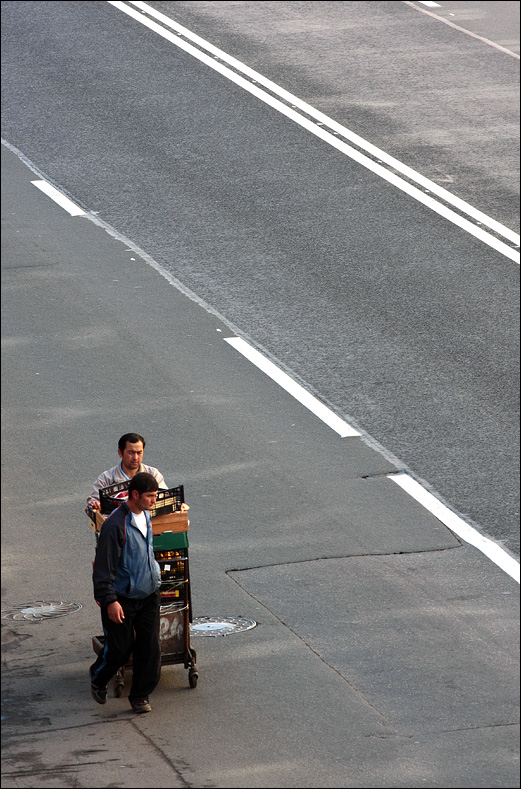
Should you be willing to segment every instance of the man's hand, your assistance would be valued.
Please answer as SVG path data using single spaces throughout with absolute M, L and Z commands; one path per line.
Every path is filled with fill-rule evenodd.
M 122 623 L 125 618 L 122 606 L 120 604 L 118 601 L 115 601 L 107 606 L 107 613 L 111 621 L 118 624 Z
M 93 500 L 89 502 L 88 505 L 92 510 L 101 510 L 101 505 L 99 500 Z

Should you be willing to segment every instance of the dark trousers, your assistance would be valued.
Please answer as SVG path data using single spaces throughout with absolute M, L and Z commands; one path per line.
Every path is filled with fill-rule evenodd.
M 120 625 L 109 620 L 105 605 L 100 609 L 105 639 L 104 647 L 91 667 L 91 682 L 98 687 L 106 687 L 118 669 L 126 664 L 132 653 L 132 683 L 128 698 L 131 703 L 149 696 L 158 684 L 160 678 L 161 652 L 159 632 L 160 610 L 160 593 L 158 591 L 143 599 L 132 599 L 120 596 L 117 598 L 123 609 L 125 618 Z

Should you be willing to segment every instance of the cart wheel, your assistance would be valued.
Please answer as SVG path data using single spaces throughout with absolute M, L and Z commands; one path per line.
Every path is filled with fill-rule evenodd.
M 120 698 L 123 690 L 124 684 L 124 668 L 120 668 L 117 672 L 115 676 L 114 683 L 114 695 L 116 698 Z
M 189 674 L 188 676 L 189 680 L 189 684 L 191 688 L 195 688 L 197 686 L 198 678 L 198 673 L 197 669 L 192 668 L 189 670 Z

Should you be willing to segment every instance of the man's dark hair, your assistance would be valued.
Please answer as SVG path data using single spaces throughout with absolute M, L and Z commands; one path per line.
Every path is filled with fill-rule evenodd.
M 146 492 L 153 492 L 158 490 L 159 486 L 157 481 L 153 475 L 146 472 L 138 472 L 130 481 L 128 489 L 129 498 L 131 498 L 131 493 L 134 489 L 141 495 Z
M 145 447 L 145 439 L 137 433 L 127 433 L 120 438 L 118 442 L 118 449 L 122 452 L 125 450 L 127 443 L 133 443 L 142 442 L 144 449 Z

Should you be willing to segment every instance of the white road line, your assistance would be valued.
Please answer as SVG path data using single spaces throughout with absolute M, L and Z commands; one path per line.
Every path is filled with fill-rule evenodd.
M 504 571 L 519 583 L 520 579 L 520 564 L 496 543 L 483 536 L 442 503 L 433 495 L 406 473 L 388 474 L 387 477 L 393 481 L 420 503 L 451 530 L 456 535 L 479 550 Z
M 255 85 L 245 80 L 191 46 L 128 7 L 125 3 L 108 1 L 109 3 L 159 34 L 231 80 L 331 145 L 448 219 L 518 263 L 520 254 L 501 242 L 499 248 L 488 241 L 492 237 L 471 223 L 463 224 L 453 219 L 459 216 L 447 209 L 443 212 L 435 207 L 440 205 L 429 195 L 416 189 L 408 184 L 376 163 L 355 151 L 332 134 L 297 114 L 293 108 L 297 108 L 383 162 L 390 167 L 474 220 L 519 246 L 520 238 L 518 234 L 485 214 L 427 178 L 357 135 L 244 64 L 154 9 L 145 2 L 131 2 L 132 5 L 156 19 L 226 63 L 291 104 L 292 108 L 287 107 L 263 92 Z
M 519 583 L 520 578 L 519 563 L 495 543 L 481 535 L 405 473 L 386 475 L 434 514 L 442 522 L 462 539 L 478 548 L 510 576 Z M 222 338 L 280 385 L 306 407 L 338 433 L 341 437 L 360 436 L 357 431 L 309 393 L 247 342 L 238 337 Z M 134 251 L 149 265 L 157 271 L 172 285 L 189 298 L 217 317 L 226 325 L 235 330 L 227 320 L 176 279 L 142 250 L 132 245 L 128 239 L 120 235 L 112 228 L 92 215 L 87 215 L 90 219 L 127 245 Z M 35 169 L 31 162 L 19 151 L 2 139 L 3 143 L 24 161 L 30 169 Z M 46 181 L 31 181 L 37 186 L 46 192 L 48 185 Z M 61 199 L 62 194 L 54 190 Z
M 439 15 L 438 13 L 429 11 L 418 7 L 415 2 L 411 2 L 410 0 L 402 0 L 404 3 L 417 11 L 430 16 L 435 19 L 457 30 L 462 33 L 478 40 L 502 52 L 519 60 L 520 59 L 520 55 L 490 40 L 472 32 L 462 27 Z M 423 3 L 423 5 L 428 5 L 428 3 Z
M 48 196 L 68 212 L 72 216 L 84 215 L 85 213 L 81 208 L 45 180 L 36 180 L 30 182 L 34 185 Z
M 433 0 L 419 0 L 420 4 L 424 5 L 428 7 L 439 7 L 441 6 L 437 2 L 433 2 Z
M 265 373 L 298 401 L 341 436 L 346 437 L 360 436 L 359 432 L 338 416 L 273 363 L 243 339 L 239 337 L 222 338 L 257 367 Z
M 478 549 L 506 573 L 519 583 L 520 579 L 520 568 L 518 562 L 496 543 L 482 535 L 451 510 L 406 473 L 394 473 L 386 475 L 421 504 L 460 538 Z M 360 433 L 318 400 L 272 362 L 242 338 L 238 337 L 222 338 L 261 370 L 342 437 L 360 436 Z

